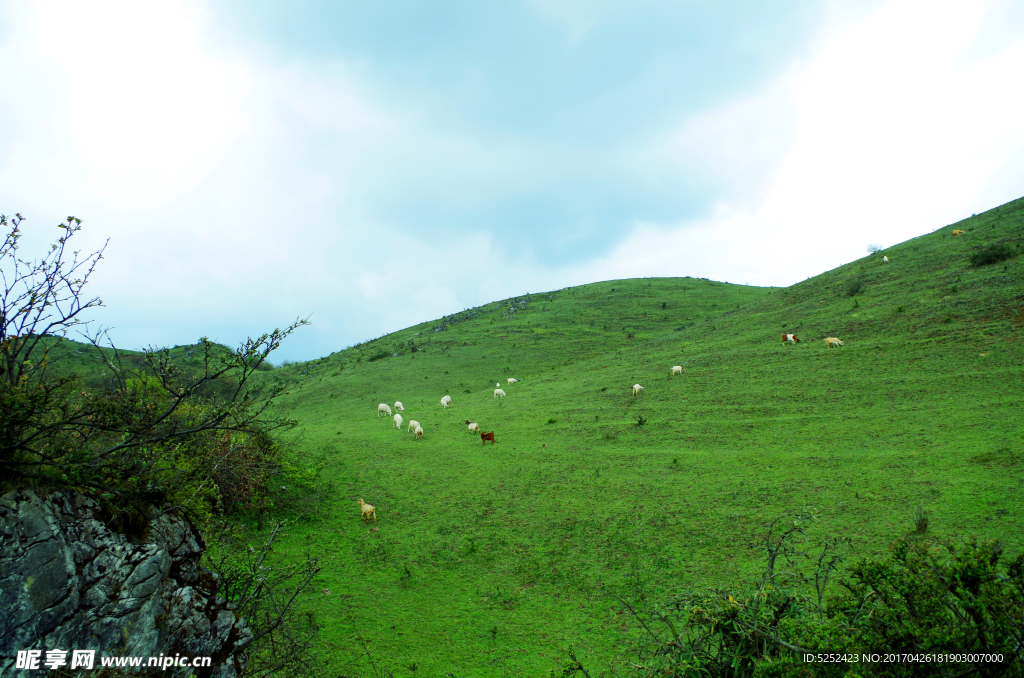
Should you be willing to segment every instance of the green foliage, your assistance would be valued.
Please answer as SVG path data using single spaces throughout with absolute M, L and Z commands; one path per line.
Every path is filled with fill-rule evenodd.
M 979 267 L 995 263 L 1009 259 L 1019 254 L 1006 243 L 997 243 L 988 246 L 973 254 L 969 258 L 971 266 L 975 267 Z
M 265 538 L 249 533 L 244 526 L 222 523 L 219 530 L 207 533 L 209 542 L 201 563 L 219 576 L 220 592 L 232 604 L 234 611 L 246 620 L 254 636 L 241 649 L 248 654 L 247 676 L 295 676 L 299 678 L 315 678 L 321 675 L 316 659 L 316 639 L 320 628 L 313 611 L 300 611 L 301 603 L 312 595 L 312 582 L 322 569 L 322 554 L 305 553 L 301 558 L 283 559 L 274 555 L 273 546 L 283 525 L 277 524 L 271 534 Z M 250 542 L 254 538 L 258 541 L 258 548 Z
M 0 424 L 0 469 L 5 487 L 33 484 L 74 488 L 96 494 L 114 514 L 124 513 L 128 527 L 151 505 L 173 504 L 206 516 L 214 506 L 199 509 L 191 500 L 214 493 L 221 509 L 249 503 L 266 483 L 266 465 L 273 465 L 274 447 L 266 432 L 290 422 L 263 416 L 283 387 L 252 387 L 249 381 L 283 339 L 303 321 L 245 342 L 234 352 L 202 338 L 195 349 L 151 349 L 128 356 L 100 345 L 102 333 L 91 336 L 89 345 L 67 341 L 62 335 L 83 323 L 81 313 L 100 304 L 82 297 L 83 288 L 103 250 L 79 260 L 79 253 L 67 254 L 68 241 L 80 230 L 80 221 L 72 217 L 61 227 L 64 233 L 40 262 L 22 260 L 18 252 L 21 218 L 0 217 L 0 223 L 11 228 L 0 248 L 0 261 L 7 287 L 0 301 Z M 99 371 L 105 380 L 91 383 L 77 372 L 84 358 L 92 359 L 92 375 Z
M 754 675 L 758 666 L 770 660 L 790 657 L 804 649 L 784 639 L 790 632 L 790 621 L 821 618 L 821 601 L 849 543 L 844 540 L 828 540 L 821 544 L 816 555 L 802 543 L 815 512 L 803 511 L 791 517 L 773 521 L 766 531 L 761 547 L 767 563 L 760 579 L 740 588 L 686 589 L 642 613 L 620 600 L 639 622 L 643 634 L 636 644 L 633 675 L 646 677 L 679 678 L 686 676 L 709 676 L 732 678 Z M 817 567 L 811 577 L 802 577 L 792 570 L 797 561 L 812 558 Z M 798 594 L 797 584 L 809 582 L 815 583 L 816 597 Z
M 929 523 L 929 514 L 919 505 L 915 514 L 914 518 L 915 532 L 918 534 L 923 534 L 927 531 Z
M 638 621 L 643 633 L 632 665 L 636 676 L 667 678 L 711 676 L 726 678 L 813 675 L 855 676 L 868 669 L 875 676 L 957 675 L 973 667 L 988 676 L 1019 675 L 1024 667 L 1024 617 L 1024 553 L 1003 566 L 1003 549 L 997 541 L 896 542 L 887 560 L 865 559 L 851 566 L 839 580 L 849 539 L 828 539 L 813 547 L 803 540 L 812 514 L 802 513 L 790 522 L 777 520 L 769 527 L 764 542 L 766 567 L 759 581 L 702 591 L 689 588 L 641 614 L 624 602 Z M 1003 656 L 1003 662 L 899 662 L 866 666 L 859 663 L 867 647 L 869 653 L 980 654 Z M 802 655 L 810 653 L 853 656 L 856 660 L 817 666 L 811 674 L 801 671 Z M 842 591 L 836 595 L 827 595 L 831 583 L 838 580 Z M 810 563 L 810 571 L 800 574 L 799 562 Z
M 574 647 L 570 646 L 563 651 L 568 657 L 568 661 L 563 664 L 559 669 L 550 669 L 546 678 L 577 678 L 581 676 L 584 678 L 590 678 L 590 674 L 576 655 L 576 651 Z
M 1021 674 L 1024 631 L 1024 553 L 1005 563 L 1003 548 L 998 541 L 982 541 L 972 538 L 961 542 L 950 540 L 912 542 L 901 540 L 894 545 L 888 559 L 880 561 L 866 559 L 852 566 L 843 585 L 847 594 L 834 600 L 828 612 L 833 621 L 849 625 L 854 632 L 841 646 L 839 637 L 832 641 L 832 647 L 854 646 L 877 648 L 879 652 L 901 651 L 915 653 L 1002 654 L 1003 663 L 950 663 L 940 668 L 943 674 L 958 673 L 974 667 L 991 676 Z M 939 673 L 934 666 L 926 668 L 903 664 L 890 667 L 884 675 L 934 675 Z
M 846 295 L 852 297 L 863 292 L 865 287 L 863 280 L 859 279 L 854 279 L 849 282 L 846 288 Z

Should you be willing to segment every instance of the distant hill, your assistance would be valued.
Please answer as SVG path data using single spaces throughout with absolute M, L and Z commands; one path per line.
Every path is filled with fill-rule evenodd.
M 49 348 L 48 361 L 51 370 L 58 373 L 76 375 L 81 388 L 88 390 L 98 390 L 114 388 L 116 383 L 107 361 L 111 361 L 122 370 L 152 373 L 146 361 L 144 352 L 117 348 L 115 359 L 115 352 L 112 348 L 97 347 L 89 343 L 55 337 L 45 340 Z M 202 344 L 174 346 L 168 350 L 174 366 L 179 371 L 178 379 L 187 381 L 198 377 L 203 373 L 205 356 Z M 234 391 L 235 381 L 227 378 L 221 383 L 215 382 L 200 394 L 210 397 L 223 397 Z M 233 353 L 232 349 L 224 345 L 213 343 L 209 358 L 215 366 L 218 360 Z M 272 370 L 273 366 L 266 364 L 261 370 Z

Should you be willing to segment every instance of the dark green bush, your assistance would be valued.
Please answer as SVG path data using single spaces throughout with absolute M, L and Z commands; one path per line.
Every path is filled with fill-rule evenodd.
M 884 561 L 864 560 L 850 568 L 848 581 L 842 582 L 847 594 L 830 605 L 831 620 L 850 623 L 856 630 L 848 642 L 863 647 L 881 648 L 881 652 L 1002 654 L 1003 663 L 948 663 L 944 665 L 895 665 L 876 675 L 908 676 L 915 675 L 965 675 L 969 673 L 986 676 L 1021 675 L 1024 632 L 1024 554 L 1005 564 L 1002 546 L 998 541 L 981 542 L 973 538 L 965 541 L 899 541 L 893 546 L 891 555 Z
M 685 590 L 642 615 L 625 603 L 644 629 L 634 650 L 633 675 L 653 678 L 807 676 L 1021 676 L 1024 672 L 1024 554 L 1007 562 L 999 542 L 902 540 L 894 544 L 887 559 L 865 559 L 848 568 L 839 583 L 841 592 L 832 596 L 829 585 L 838 578 L 849 539 L 828 539 L 815 545 L 807 540 L 804 529 L 813 517 L 807 513 L 772 523 L 763 542 L 767 563 L 763 575 L 748 584 L 707 590 Z M 855 654 L 859 659 L 866 653 L 973 654 L 1002 655 L 1003 661 L 804 664 L 803 655 L 810 653 Z M 809 564 L 801 574 L 800 562 Z
M 864 284 L 862 280 L 857 279 L 849 282 L 847 289 L 847 295 L 852 297 L 863 292 L 864 290 Z
M 1008 244 L 1002 243 L 998 243 L 987 247 L 975 253 L 970 256 L 970 264 L 974 267 L 978 267 L 995 263 L 1009 259 L 1018 254 Z
M 928 512 L 924 511 L 923 507 L 919 506 L 914 517 L 915 531 L 919 534 L 923 534 L 927 531 L 929 524 L 929 516 Z

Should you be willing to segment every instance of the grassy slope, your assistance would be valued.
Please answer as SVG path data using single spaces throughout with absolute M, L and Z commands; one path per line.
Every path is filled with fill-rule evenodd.
M 1024 198 L 955 225 L 968 231 L 964 238 L 950 238 L 951 226 L 885 250 L 891 263 L 869 256 L 781 291 L 682 278 L 612 281 L 530 296 L 526 307 L 491 304 L 438 333 L 429 322 L 307 364 L 277 370 L 272 377 L 295 383 L 279 412 L 298 418 L 297 448 L 313 457 L 323 455 L 335 491 L 318 516 L 293 525 L 280 549 L 288 554 L 315 543 L 334 556 L 317 586 L 327 590 L 312 605 L 334 650 L 332 670 L 371 675 L 366 657 L 346 666 L 363 637 L 377 662 L 403 673 L 415 661 L 425 675 L 542 675 L 570 641 L 593 675 L 612 664 L 631 623 L 612 594 L 635 600 L 659 596 L 678 584 L 721 584 L 758 570 L 760 553 L 750 546 L 768 519 L 805 505 L 822 507 L 821 534 L 853 535 L 856 555 L 877 554 L 911 530 L 917 505 L 931 512 L 932 534 L 1001 536 L 1013 552 L 1024 546 L 1021 389 L 1024 257 L 977 269 L 967 267 L 968 254 L 991 242 L 1024 240 Z M 427 432 L 420 442 L 375 417 L 376 403 L 399 400 Z M 358 520 L 357 497 L 377 505 L 379 531 L 371 531 Z M 465 418 L 496 432 L 497 445 L 484 447 L 466 431 Z M 494 382 L 517 376 L 504 401 L 492 398 Z M 804 343 L 781 347 L 782 331 L 796 331 Z M 824 336 L 840 336 L 846 346 L 826 351 Z M 688 368 L 683 377 L 667 377 L 675 363 Z M 847 296 L 851 281 L 861 280 L 863 293 Z M 646 389 L 634 399 L 628 388 L 637 381 Z M 455 402 L 447 411 L 437 402 L 447 393 Z

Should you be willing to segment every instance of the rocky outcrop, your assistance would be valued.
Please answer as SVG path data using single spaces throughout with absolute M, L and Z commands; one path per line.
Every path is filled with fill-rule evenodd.
M 94 669 L 100 670 L 101 657 L 159 657 L 212 657 L 210 668 L 175 667 L 128 671 L 135 675 L 232 677 L 237 676 L 245 666 L 244 646 L 253 634 L 227 601 L 217 594 L 217 578 L 198 564 L 204 548 L 198 534 L 183 518 L 166 514 L 155 515 L 143 535 L 134 540 L 108 529 L 95 502 L 82 494 L 58 492 L 44 498 L 31 491 L 14 491 L 0 497 L 0 676 L 38 676 L 50 672 L 42 665 L 48 650 L 68 650 L 66 670 L 71 666 L 71 650 L 96 650 Z M 29 671 L 15 668 L 18 650 L 42 649 L 41 670 Z M 107 668 L 102 675 L 118 675 Z M 72 675 L 89 675 L 76 669 Z

